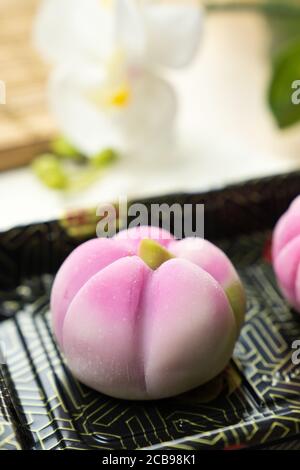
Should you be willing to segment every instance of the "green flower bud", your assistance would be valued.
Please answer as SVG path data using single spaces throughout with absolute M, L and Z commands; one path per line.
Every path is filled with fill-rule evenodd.
M 51 143 L 51 149 L 53 153 L 60 157 L 73 159 L 77 160 L 82 158 L 79 151 L 66 139 L 62 137 L 60 137 L 56 139 Z
M 99 168 L 101 168 L 109 165 L 114 162 L 119 158 L 118 154 L 115 150 L 108 148 L 103 150 L 99 153 L 91 157 L 91 160 L 92 164 Z
M 37 177 L 48 187 L 54 189 L 65 189 L 68 185 L 68 178 L 64 170 L 56 156 L 52 154 L 44 154 L 34 160 L 32 164 L 32 168 Z

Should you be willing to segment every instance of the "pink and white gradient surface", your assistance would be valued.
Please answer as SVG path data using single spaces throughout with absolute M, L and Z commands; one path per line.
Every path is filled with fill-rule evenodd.
M 282 216 L 276 225 L 273 236 L 273 245 L 272 250 L 273 264 L 279 286 L 283 294 L 291 305 L 300 313 L 300 195 L 292 203 L 289 208 Z
M 205 383 L 220 373 L 229 361 L 242 323 L 245 310 L 245 298 L 242 284 L 232 264 L 222 251 L 204 239 L 193 239 L 175 240 L 172 235 L 152 227 L 141 227 L 121 232 L 112 239 L 94 239 L 83 244 L 73 251 L 61 267 L 54 282 L 51 299 L 52 318 L 55 335 L 73 373 L 82 382 L 101 392 L 115 397 L 129 399 L 157 399 L 179 394 Z M 138 255 L 138 248 L 142 240 L 151 238 L 166 248 L 174 257 L 153 270 Z

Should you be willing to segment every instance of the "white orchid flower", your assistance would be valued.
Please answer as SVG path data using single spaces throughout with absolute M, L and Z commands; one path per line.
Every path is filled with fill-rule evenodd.
M 176 101 L 172 87 L 149 70 L 126 64 L 117 54 L 112 64 L 102 67 L 97 62 L 87 61 L 71 63 L 58 67 L 54 73 L 50 82 L 50 101 L 51 107 L 65 136 L 86 154 L 91 155 L 106 147 L 116 148 L 126 153 L 146 153 L 148 144 L 153 144 L 153 153 L 169 138 L 176 109 Z
M 174 90 L 155 70 L 157 66 L 174 67 L 184 66 L 192 59 L 198 45 L 202 28 L 202 10 L 197 0 L 44 0 L 37 16 L 34 33 L 35 43 L 45 57 L 56 65 L 50 81 L 50 106 L 63 133 L 84 153 L 93 154 L 105 147 L 111 146 L 129 152 L 142 152 L 151 147 L 155 153 L 159 145 L 168 140 L 176 110 L 176 102 Z

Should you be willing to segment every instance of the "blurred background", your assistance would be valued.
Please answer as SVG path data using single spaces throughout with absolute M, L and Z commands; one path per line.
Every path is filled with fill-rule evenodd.
M 202 36 L 196 56 L 190 65 L 182 69 L 165 72 L 178 96 L 178 112 L 176 124 L 176 149 L 170 158 L 146 161 L 142 159 L 120 158 L 86 183 L 73 190 L 50 187 L 31 162 L 52 147 L 50 143 L 60 135 L 60 130 L 47 102 L 47 82 L 50 70 L 33 45 L 32 36 L 33 22 L 41 2 L 37 0 L 0 0 L 0 79 L 6 86 L 6 102 L 0 106 L 0 230 L 16 225 L 55 218 L 71 208 L 92 207 L 103 201 L 111 201 L 122 195 L 137 197 L 181 191 L 201 191 L 252 178 L 289 171 L 300 168 L 300 107 L 290 103 L 292 81 L 300 78 L 300 1 L 242 1 L 220 0 L 201 2 L 206 9 Z M 79 165 L 79 173 L 87 170 Z

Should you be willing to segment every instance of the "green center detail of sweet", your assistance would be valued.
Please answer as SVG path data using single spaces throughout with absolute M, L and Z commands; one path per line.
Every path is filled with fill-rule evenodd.
M 175 257 L 162 246 L 157 242 L 150 239 L 145 239 L 140 242 L 138 254 L 143 261 L 153 270 L 155 270 L 165 262 Z
M 225 290 L 228 299 L 233 311 L 239 328 L 241 327 L 244 321 L 245 311 L 245 296 L 244 291 L 240 283 L 235 281 L 232 285 Z

